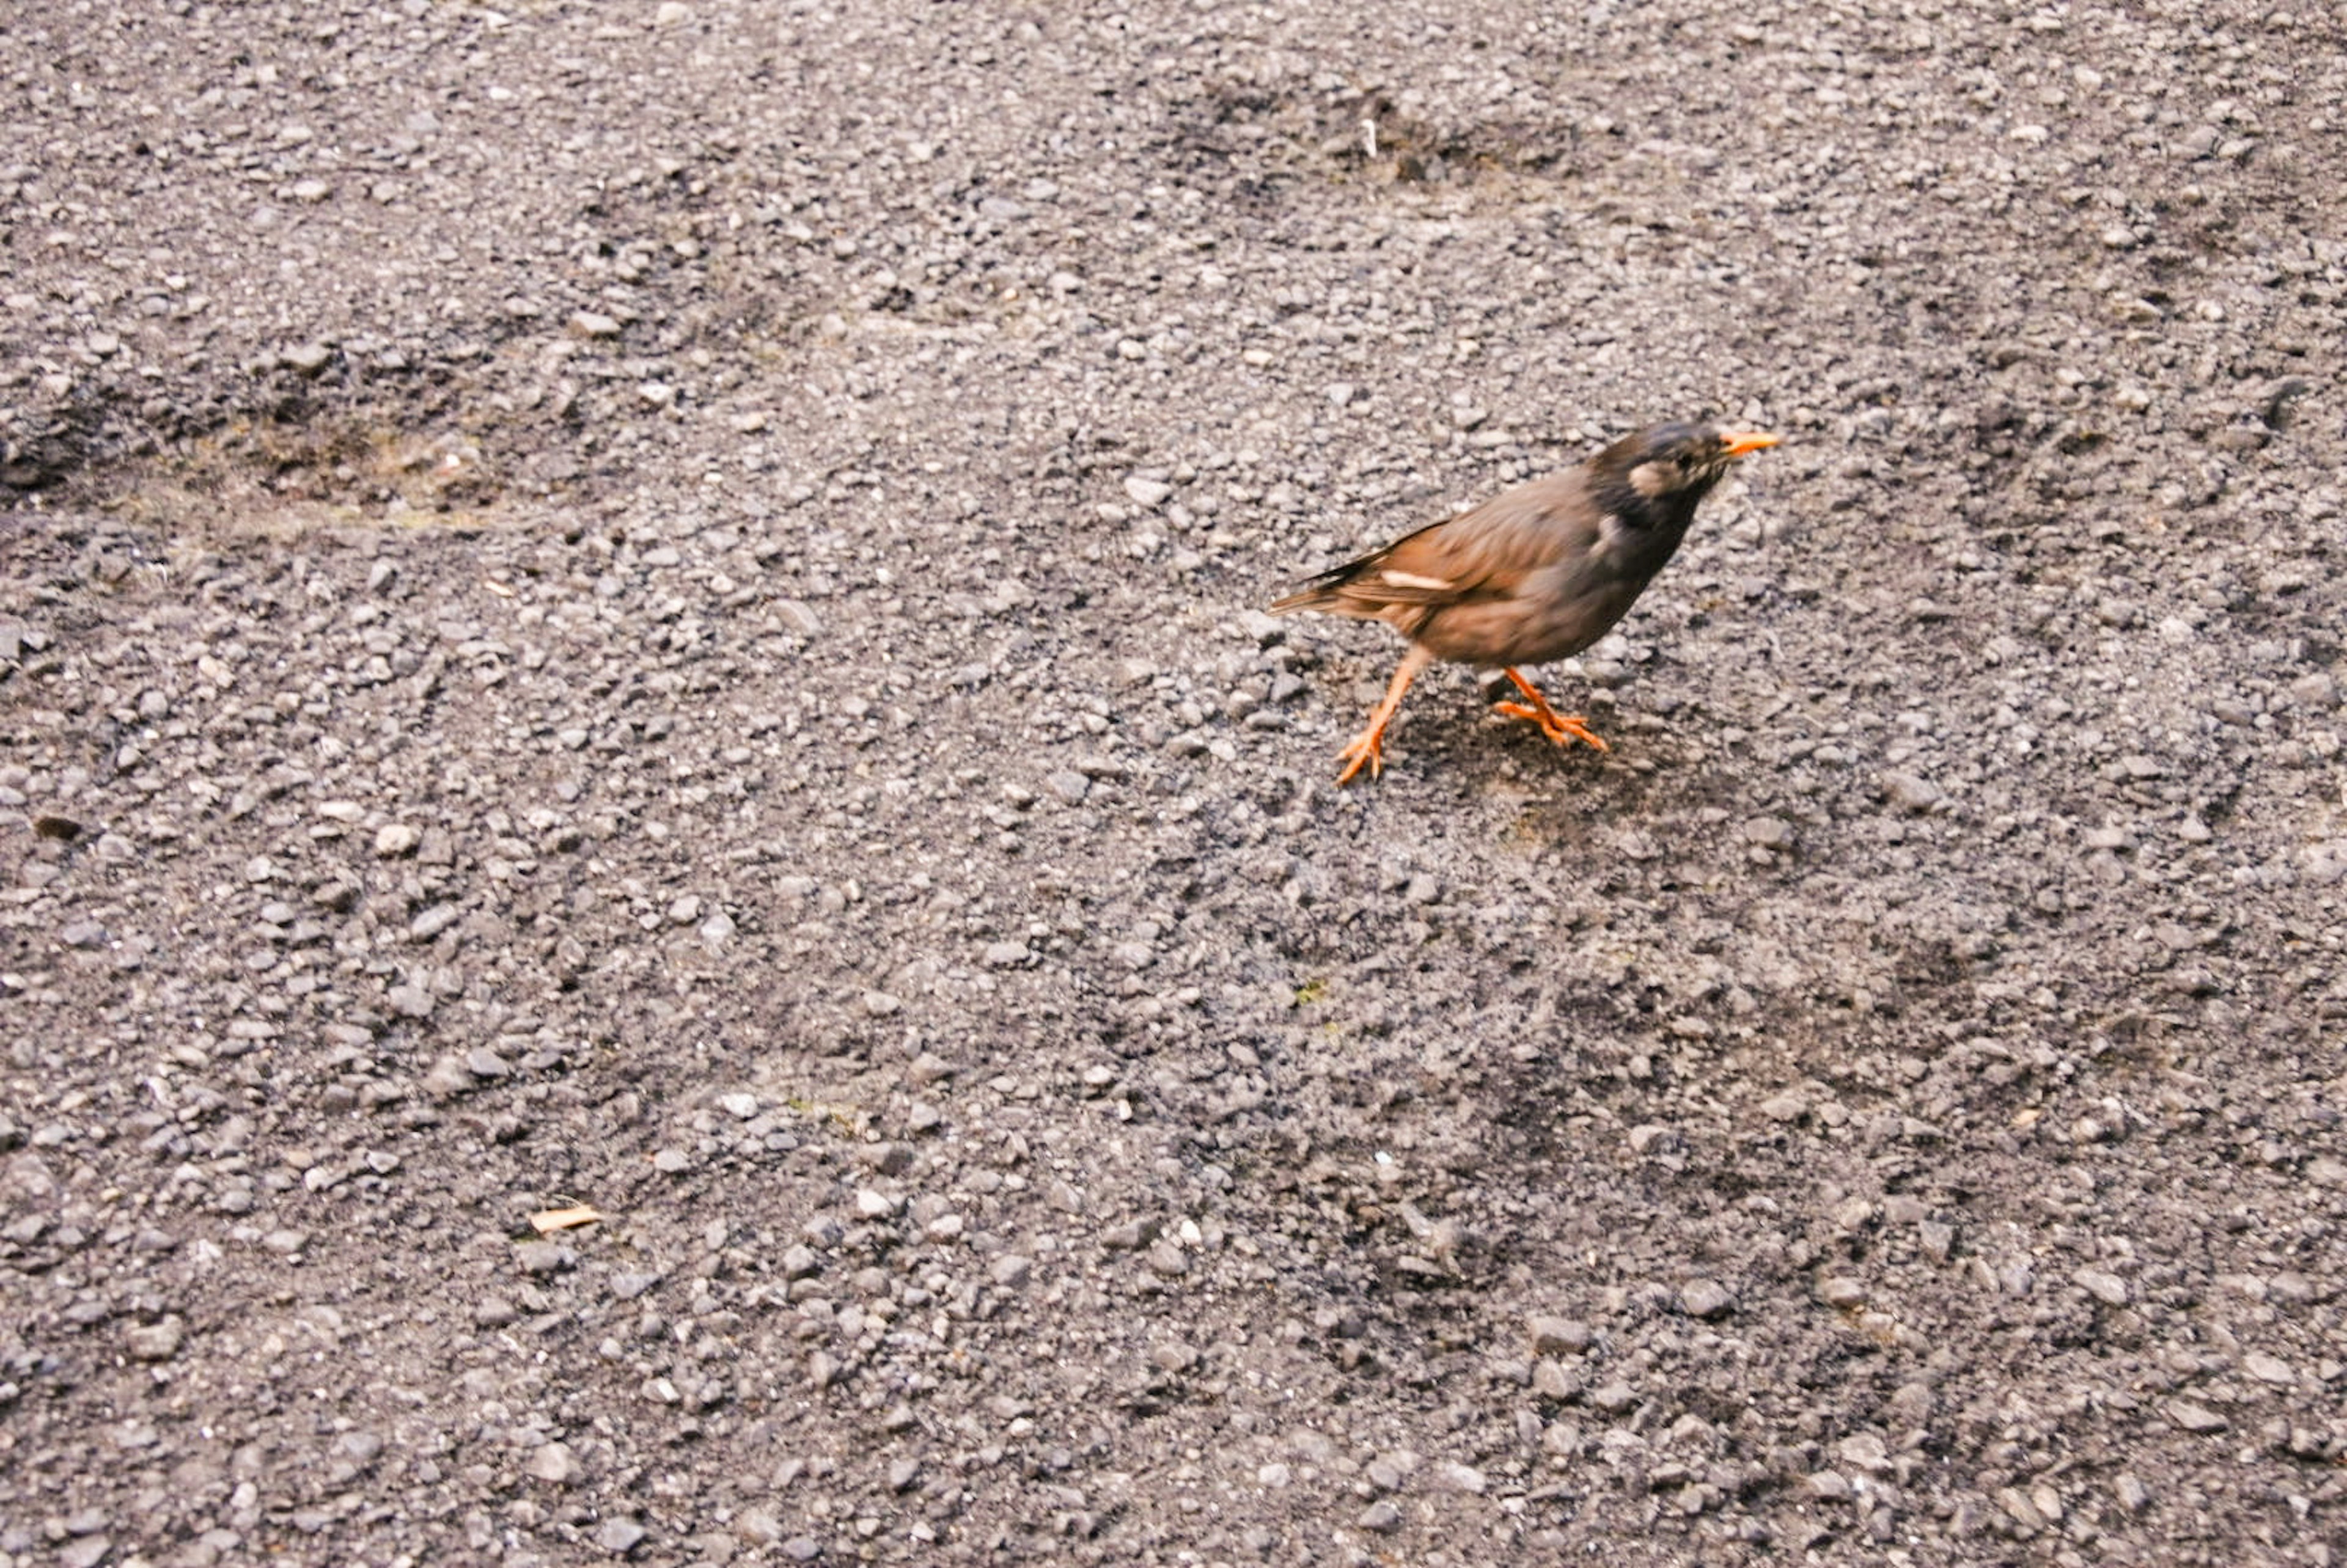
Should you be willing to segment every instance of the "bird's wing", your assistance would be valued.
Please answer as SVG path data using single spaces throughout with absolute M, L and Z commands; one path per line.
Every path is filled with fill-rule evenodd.
M 1333 569 L 1271 607 L 1276 613 L 1308 609 L 1367 619 L 1385 619 L 1397 610 L 1432 609 L 1511 598 L 1532 573 L 1596 544 L 1600 528 L 1581 470 L 1574 469 L 1512 489 L 1462 515 L 1428 526 L 1368 554 Z

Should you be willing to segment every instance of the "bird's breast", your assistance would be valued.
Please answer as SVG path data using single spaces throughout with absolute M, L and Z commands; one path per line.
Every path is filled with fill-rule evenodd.
M 1651 580 L 1652 572 L 1633 575 L 1609 570 L 1582 573 L 1537 602 L 1537 612 L 1529 619 L 1524 641 L 1529 645 L 1517 662 L 1540 663 L 1572 656 L 1588 648 L 1607 633 L 1624 617 Z

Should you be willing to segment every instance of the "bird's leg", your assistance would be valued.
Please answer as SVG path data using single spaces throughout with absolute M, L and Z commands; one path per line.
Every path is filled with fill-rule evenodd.
M 1570 740 L 1579 740 L 1602 752 L 1611 750 L 1605 742 L 1587 727 L 1583 716 L 1557 714 L 1536 687 L 1515 668 L 1510 667 L 1501 671 L 1529 701 L 1529 704 L 1508 702 L 1495 703 L 1495 710 L 1501 714 L 1534 723 L 1553 743 L 1563 745 Z
M 1365 729 L 1344 748 L 1339 758 L 1347 764 L 1337 783 L 1341 786 L 1350 782 L 1366 764 L 1375 779 L 1381 772 L 1381 744 L 1383 733 L 1399 709 L 1406 692 L 1415 677 L 1433 660 L 1433 654 L 1415 644 L 1409 646 L 1393 676 L 1385 695 L 1374 710 Z

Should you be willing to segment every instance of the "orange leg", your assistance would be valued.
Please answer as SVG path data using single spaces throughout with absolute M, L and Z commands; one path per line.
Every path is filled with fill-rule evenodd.
M 1529 701 L 1529 704 L 1508 702 L 1495 703 L 1495 710 L 1502 714 L 1536 723 L 1553 743 L 1563 745 L 1570 740 L 1579 740 L 1604 753 L 1611 749 L 1604 741 L 1587 728 L 1583 716 L 1558 714 L 1550 705 L 1536 687 L 1512 666 L 1502 671 Z
M 1381 744 L 1383 733 L 1396 713 L 1413 679 L 1434 660 L 1430 652 L 1414 644 L 1406 652 L 1384 696 L 1372 713 L 1367 727 L 1344 748 L 1339 758 L 1347 764 L 1337 781 L 1339 787 L 1350 782 L 1366 764 L 1375 779 L 1381 772 Z

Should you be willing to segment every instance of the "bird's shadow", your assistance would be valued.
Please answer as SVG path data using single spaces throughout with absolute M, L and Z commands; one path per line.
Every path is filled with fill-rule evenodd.
M 1457 741 L 1454 766 L 1489 778 L 1486 793 L 1515 798 L 1512 834 L 1527 845 L 1570 853 L 1594 848 L 1619 855 L 1626 842 L 1635 858 L 1676 860 L 1714 855 L 1732 820 L 1750 811 L 1749 793 L 1741 770 L 1717 743 L 1706 743 L 1707 723 L 1685 711 L 1666 724 L 1649 716 L 1618 709 L 1608 714 L 1592 713 L 1591 723 L 1613 746 L 1609 753 L 1554 746 L 1527 724 L 1481 725 Z M 1706 823 L 1706 810 L 1724 814 Z
M 1549 696 L 1561 709 L 1581 713 L 1612 748 L 1604 753 L 1578 743 L 1556 745 L 1531 723 L 1494 713 L 1492 699 L 1513 694 L 1504 686 L 1450 671 L 1420 679 L 1389 738 L 1384 774 L 1374 783 L 1365 776 L 1348 787 L 1443 794 L 1460 810 L 1496 801 L 1514 806 L 1506 832 L 1527 850 L 1621 852 L 1624 838 L 1643 856 L 1651 838 L 1655 857 L 1709 855 L 1722 840 L 1726 825 L 1704 824 L 1700 814 L 1714 807 L 1735 818 L 1753 809 L 1743 771 L 1716 734 L 1733 721 L 1683 701 L 1666 717 L 1636 702 L 1594 701 L 1598 692 L 1560 682 Z M 1375 663 L 1339 656 L 1324 659 L 1325 699 L 1340 702 L 1379 682 Z

